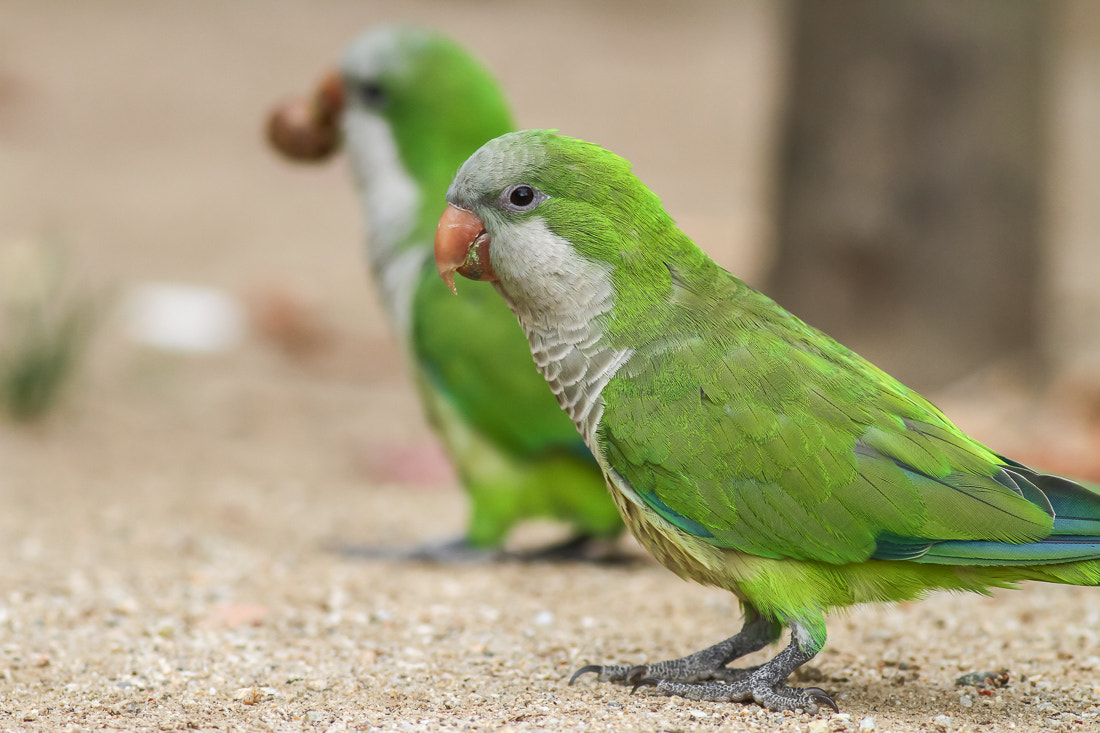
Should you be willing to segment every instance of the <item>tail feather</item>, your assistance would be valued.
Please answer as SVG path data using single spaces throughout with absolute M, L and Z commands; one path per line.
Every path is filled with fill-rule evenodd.
M 1028 482 L 1040 490 L 1053 510 L 1055 519 L 1054 534 L 1100 534 L 1100 488 L 1082 484 L 1054 475 L 1041 474 L 1005 458 L 1008 472 Z
M 1041 541 L 1017 544 L 982 540 L 951 540 L 945 541 L 889 536 L 881 537 L 874 557 L 886 560 L 902 560 L 920 563 L 969 566 L 1041 566 L 1100 561 L 1100 488 L 1083 485 L 1061 477 L 1039 473 L 1014 461 L 1004 458 L 1003 483 L 1053 516 L 1052 533 Z
M 1040 542 L 1017 544 L 981 541 L 947 541 L 934 544 L 925 554 L 915 560 L 922 563 L 960 565 L 1035 565 L 1100 560 L 1100 535 L 1088 536 L 1053 536 Z

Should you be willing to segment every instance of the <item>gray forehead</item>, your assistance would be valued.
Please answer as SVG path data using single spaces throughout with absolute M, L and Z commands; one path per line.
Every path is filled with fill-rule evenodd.
M 400 75 L 410 67 L 417 52 L 431 43 L 433 36 L 430 32 L 417 28 L 398 26 L 382 26 L 363 33 L 351 43 L 345 52 L 340 65 L 342 74 L 347 77 L 368 78 L 384 74 Z
M 531 173 L 544 153 L 542 145 L 527 132 L 512 132 L 491 140 L 476 151 L 459 169 L 448 192 L 448 199 L 456 203 L 472 203 L 487 194 L 497 191 L 512 183 L 519 182 Z

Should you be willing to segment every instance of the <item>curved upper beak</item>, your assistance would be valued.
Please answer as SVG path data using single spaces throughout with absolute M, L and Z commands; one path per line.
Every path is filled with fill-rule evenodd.
M 266 128 L 267 139 L 274 148 L 292 160 L 301 161 L 318 161 L 328 158 L 340 148 L 340 120 L 345 104 L 343 81 L 338 71 L 332 69 L 323 78 L 311 95 L 290 100 L 275 107 L 268 117 Z
M 489 257 L 490 239 L 482 221 L 472 212 L 449 203 L 438 223 L 434 243 L 435 258 L 439 274 L 450 289 L 457 294 L 455 272 L 474 280 L 497 280 Z

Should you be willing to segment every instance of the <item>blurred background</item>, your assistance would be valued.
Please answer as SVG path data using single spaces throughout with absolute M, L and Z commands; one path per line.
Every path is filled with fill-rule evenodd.
M 106 525 L 127 524 L 126 502 L 152 501 L 167 513 L 241 531 L 283 532 L 303 505 L 319 502 L 314 535 L 397 540 L 457 531 L 462 501 L 425 425 L 363 266 L 363 227 L 344 160 L 320 167 L 289 166 L 266 149 L 261 128 L 272 104 L 309 89 L 361 29 L 398 19 L 442 29 L 478 52 L 501 79 L 522 127 L 552 127 L 599 143 L 629 158 L 685 230 L 723 265 L 937 401 L 955 420 L 1000 451 L 1054 470 L 1100 479 L 1100 149 L 1100 6 L 1088 0 L 929 2 L 712 0 L 522 3 L 433 1 L 113 0 L 78 3 L 0 0 L 0 373 L 5 394 L 0 430 L 0 500 L 27 511 L 3 514 L 13 533 L 42 511 L 86 513 L 92 500 Z M 382 527 L 365 521 L 360 496 L 394 497 L 396 488 L 442 495 L 437 518 L 424 518 L 417 502 L 388 504 Z

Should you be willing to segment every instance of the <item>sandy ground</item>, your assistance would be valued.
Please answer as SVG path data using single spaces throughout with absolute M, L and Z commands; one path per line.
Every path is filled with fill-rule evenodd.
M 650 661 L 685 654 L 726 637 L 740 626 L 736 605 L 728 594 L 683 583 L 624 543 L 637 562 L 621 567 L 501 565 L 442 567 L 349 560 L 330 549 L 337 543 L 402 545 L 458 533 L 464 502 L 432 444 L 359 264 L 360 223 L 343 167 L 291 169 L 266 154 L 257 131 L 267 106 L 311 82 L 357 30 L 387 19 L 431 22 L 477 47 L 502 76 L 525 126 L 552 126 L 602 142 L 631 157 L 691 233 L 733 269 L 753 275 L 765 263 L 768 129 L 779 62 L 776 13 L 763 3 L 699 3 L 673 13 L 659 3 L 553 4 L 238 1 L 65 3 L 3 0 L 0 15 L 0 248 L 51 238 L 65 245 L 82 280 L 114 305 L 140 282 L 169 281 L 215 286 L 251 305 L 290 302 L 319 341 L 297 357 L 255 331 L 227 353 L 200 357 L 157 353 L 127 342 L 116 314 L 103 317 L 87 369 L 57 415 L 30 429 L 0 423 L 0 730 L 716 730 L 1067 730 L 1091 728 L 1100 714 L 1100 597 L 1095 590 L 1036 586 L 990 598 L 942 596 L 902 607 L 861 609 L 832 621 L 830 644 L 808 675 L 836 695 L 843 715 L 812 717 L 639 694 L 586 681 L 566 687 L 570 672 L 584 663 Z M 960 674 L 1008 669 L 1008 686 L 984 691 L 954 684 Z M 535 525 L 514 540 L 531 545 L 557 536 L 555 527 Z M 978 429 L 1005 431 L 1001 412 L 974 419 Z

